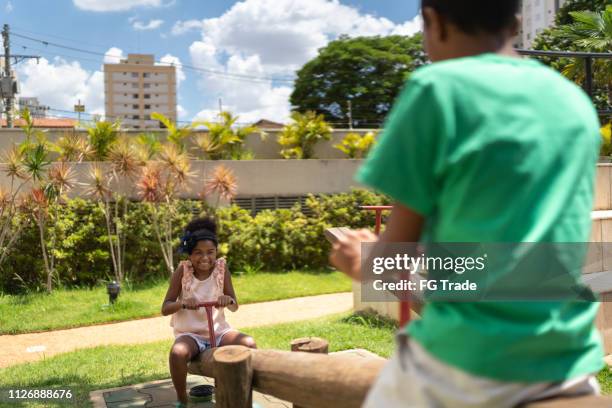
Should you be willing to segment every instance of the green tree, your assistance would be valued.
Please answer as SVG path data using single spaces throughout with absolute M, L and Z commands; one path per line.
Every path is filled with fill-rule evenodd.
M 556 25 L 542 32 L 535 39 L 533 49 L 540 50 L 599 52 L 606 53 L 612 51 L 612 6 L 606 6 L 607 1 L 588 1 L 580 0 L 570 2 L 561 8 L 556 18 Z M 593 59 L 594 102 L 600 110 L 608 109 L 612 103 L 612 61 L 603 59 Z M 561 72 L 570 79 L 579 84 L 583 84 L 585 79 L 584 59 L 556 58 L 542 58 L 543 62 Z
M 411 37 L 399 36 L 350 38 L 343 36 L 319 50 L 319 54 L 298 71 L 294 90 L 290 99 L 295 110 L 302 112 L 310 110 L 324 115 L 325 119 L 336 127 L 348 126 L 349 118 L 351 112 L 353 126 L 358 128 L 377 127 L 387 115 L 396 97 L 410 73 L 427 61 L 422 45 L 422 35 L 418 34 Z
M 569 0 L 560 8 L 555 17 L 555 24 L 558 26 L 570 24 L 574 21 L 571 15 L 572 12 L 579 11 L 589 10 L 590 11 L 603 11 L 609 3 L 609 0 Z

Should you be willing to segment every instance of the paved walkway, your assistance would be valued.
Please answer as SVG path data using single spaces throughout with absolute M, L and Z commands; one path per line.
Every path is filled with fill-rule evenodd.
M 139 344 L 172 338 L 172 330 L 169 324 L 170 316 L 160 317 L 70 329 L 39 333 L 0 336 L 0 368 L 29 361 L 34 361 L 57 354 L 71 351 L 81 348 L 88 348 L 102 345 L 119 344 Z M 238 329 L 311 319 L 350 310 L 353 305 L 353 293 L 341 293 L 289 299 L 278 301 L 242 305 L 236 313 L 226 312 L 226 318 L 231 325 Z

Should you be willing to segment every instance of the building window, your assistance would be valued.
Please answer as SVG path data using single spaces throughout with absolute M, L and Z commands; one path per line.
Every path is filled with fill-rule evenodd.
M 144 99 L 150 99 L 151 95 L 149 94 L 144 94 Z
M 127 107 L 129 105 L 125 104 L 124 103 L 124 107 Z
M 150 77 L 150 73 L 143 73 L 143 77 L 145 78 L 149 78 Z
M 134 125 L 133 127 L 134 129 L 138 129 L 141 127 L 138 125 Z
M 124 82 L 123 85 L 126 86 L 128 84 Z
M 138 78 L 138 73 L 136 72 L 132 72 L 131 74 L 132 78 Z
M 133 104 L 132 107 L 134 109 L 138 109 L 139 107 L 139 105 L 135 104 Z
M 133 94 L 133 99 L 138 99 L 138 94 Z
M 149 104 L 145 104 L 144 107 L 145 110 L 151 109 L 151 105 Z
M 132 88 L 138 88 L 138 83 L 132 83 Z
M 132 119 L 136 119 L 136 120 L 140 119 L 139 115 L 134 115 L 133 114 Z
M 150 85 L 150 83 L 144 83 L 143 86 L 145 88 L 150 88 L 151 83 Z

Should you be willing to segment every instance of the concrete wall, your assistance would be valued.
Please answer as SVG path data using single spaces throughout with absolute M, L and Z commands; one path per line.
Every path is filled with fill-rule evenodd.
M 267 130 L 263 129 L 267 136 L 263 139 L 257 134 L 249 135 L 245 142 L 245 146 L 254 153 L 256 159 L 281 159 L 280 153 L 281 147 L 277 142 L 278 136 L 281 130 L 275 129 Z M 334 148 L 333 145 L 338 144 L 348 132 L 347 130 L 334 130 L 330 141 L 321 141 L 315 148 L 315 157 L 321 159 L 339 159 L 347 157 L 342 152 Z M 7 151 L 14 143 L 18 143 L 24 139 L 23 132 L 19 129 L 0 129 L 0 152 Z M 72 132 L 72 130 L 51 130 L 47 133 L 50 140 L 54 141 L 66 132 Z M 191 153 L 195 156 L 201 155 L 193 141 L 189 146 Z M 147 132 L 153 133 L 159 135 L 160 139 L 165 140 L 165 131 L 152 131 L 147 128 Z M 136 136 L 142 132 L 131 130 L 123 132 L 130 136 Z M 197 131 L 192 138 L 192 142 L 197 135 L 205 133 L 204 131 Z M 355 130 L 355 132 L 362 134 L 367 132 L 367 130 Z M 86 132 L 80 129 L 79 133 L 86 137 Z
M 262 160 L 240 161 L 192 161 L 192 169 L 194 176 L 186 189 L 178 195 L 182 198 L 188 198 L 195 199 L 200 198 L 205 182 L 217 166 L 222 165 L 232 170 L 237 178 L 238 190 L 238 196 L 294 196 L 311 194 L 329 194 L 347 192 L 353 187 L 361 187 L 352 179 L 362 160 L 341 159 L 343 160 Z M 77 186 L 67 195 L 70 197 L 84 197 L 90 178 L 90 170 L 93 163 L 74 163 L 74 168 L 76 175 Z M 131 199 L 138 199 L 138 193 L 134 182 L 125 182 L 115 188 L 127 194 Z M 10 181 L 4 174 L 0 173 L 0 184 L 8 189 Z M 108 169 L 108 165 L 102 164 L 103 169 Z

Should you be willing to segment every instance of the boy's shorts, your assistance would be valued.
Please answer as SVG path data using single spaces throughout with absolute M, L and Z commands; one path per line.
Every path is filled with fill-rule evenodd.
M 209 340 L 199 335 L 191 333 L 183 333 L 176 337 L 176 339 L 186 336 L 194 340 L 198 347 L 200 353 L 212 348 Z M 216 347 L 219 347 L 223 338 L 227 333 L 232 330 L 228 330 L 220 335 L 216 336 Z
M 553 397 L 567 397 L 600 393 L 599 385 L 594 375 L 586 375 L 560 382 L 527 383 L 498 381 L 472 375 L 452 366 L 448 365 L 432 356 L 415 341 L 407 341 L 403 335 L 399 335 L 399 348 L 385 366 L 369 393 L 364 404 L 365 408 L 379 408 L 412 407 L 425 408 L 430 407 L 475 408 L 494 407 L 498 408 L 513 407 L 517 405 Z

